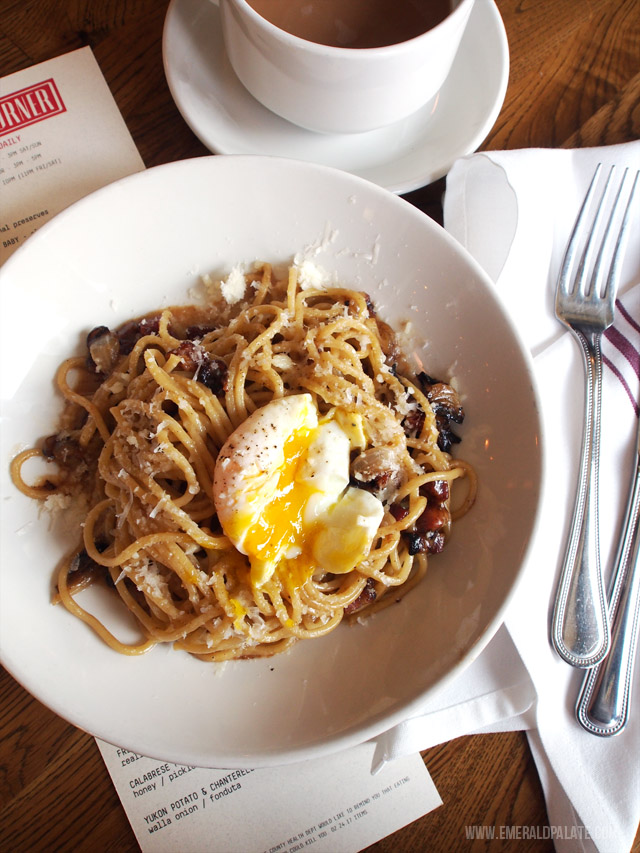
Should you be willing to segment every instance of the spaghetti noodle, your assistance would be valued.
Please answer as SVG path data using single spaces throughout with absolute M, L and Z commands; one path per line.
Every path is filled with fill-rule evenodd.
M 86 505 L 81 543 L 57 571 L 57 599 L 119 653 L 138 654 L 164 641 L 203 659 L 216 661 L 277 654 L 301 639 L 325 635 L 346 618 L 354 619 L 396 599 L 422 580 L 429 555 L 443 549 L 453 519 L 466 512 L 474 501 L 476 482 L 471 466 L 451 456 L 452 424 L 463 420 L 462 408 L 453 388 L 421 373 L 412 379 L 390 327 L 379 320 L 366 294 L 343 288 L 303 288 L 295 267 L 280 281 L 265 263 L 243 280 L 244 295 L 232 304 L 212 301 L 206 306 L 168 309 L 113 331 L 101 326 L 88 335 L 89 357 L 68 359 L 59 368 L 56 382 L 66 401 L 59 431 L 36 449 L 25 450 L 11 463 L 14 482 L 25 494 L 43 501 L 74 499 Z M 214 477 L 221 450 L 245 423 L 271 401 L 306 394 L 321 420 L 338 413 L 360 418 L 362 441 L 350 450 L 349 488 L 366 490 L 380 502 L 382 518 L 357 566 L 334 573 L 317 564 L 301 575 L 286 558 L 257 580 L 249 559 L 227 534 L 216 511 Z M 145 638 L 139 644 L 123 644 L 75 599 L 84 585 L 105 580 L 136 619 Z M 23 464 L 34 455 L 54 461 L 56 471 L 32 486 L 23 477 Z M 450 485 L 462 477 L 467 481 L 461 506 L 452 510 Z

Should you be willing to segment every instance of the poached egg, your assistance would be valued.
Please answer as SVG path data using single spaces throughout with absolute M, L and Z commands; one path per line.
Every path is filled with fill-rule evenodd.
M 217 458 L 213 484 L 214 502 L 223 531 L 237 549 L 249 557 L 252 584 L 260 589 L 277 571 L 288 573 L 295 586 L 300 586 L 317 571 L 341 574 L 353 570 L 368 554 L 384 513 L 382 502 L 369 492 L 349 486 L 350 453 L 353 448 L 364 449 L 366 440 L 362 416 L 336 408 L 326 416 L 320 417 L 310 394 L 305 393 L 274 400 L 254 412 L 228 437 Z

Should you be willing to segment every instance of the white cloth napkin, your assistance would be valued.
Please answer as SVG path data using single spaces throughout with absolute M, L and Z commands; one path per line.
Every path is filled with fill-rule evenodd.
M 540 393 L 546 452 L 541 522 L 527 562 L 524 578 L 499 632 L 471 667 L 454 683 L 425 705 L 424 712 L 377 738 L 377 763 L 469 733 L 506 730 L 526 730 L 544 790 L 551 832 L 557 851 L 627 852 L 632 845 L 640 817 L 640 665 L 636 667 L 630 719 L 625 730 L 614 738 L 598 738 L 584 731 L 575 720 L 574 707 L 583 675 L 560 660 L 549 643 L 549 618 L 574 500 L 583 418 L 583 366 L 577 343 L 555 318 L 553 307 L 556 277 L 573 223 L 597 162 L 640 168 L 640 143 L 580 150 L 527 150 L 474 154 L 455 163 L 448 177 L 444 208 L 445 228 L 465 246 L 492 278 L 526 347 L 531 351 Z M 604 570 L 610 570 L 633 466 L 640 362 L 640 211 L 636 210 L 622 272 L 615 332 L 603 341 L 605 364 L 601 469 L 601 542 Z

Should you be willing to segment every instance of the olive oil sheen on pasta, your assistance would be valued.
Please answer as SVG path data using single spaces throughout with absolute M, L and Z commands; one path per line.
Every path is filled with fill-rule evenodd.
M 250 6 L 264 18 L 281 29 L 305 40 L 334 47 L 351 48 L 375 48 L 403 42 L 418 36 L 440 23 L 451 11 L 451 0 L 371 0 L 247 0 Z

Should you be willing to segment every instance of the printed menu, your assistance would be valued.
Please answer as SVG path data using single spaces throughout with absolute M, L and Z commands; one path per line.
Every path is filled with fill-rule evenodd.
M 0 79 L 0 263 L 4 262 L 35 230 L 69 205 L 112 181 L 144 169 L 144 164 L 90 48 L 86 47 L 4 77 Z
M 380 770 L 372 775 L 375 743 L 369 742 L 329 756 L 275 768 L 212 770 L 157 761 L 98 740 L 98 744 L 143 853 L 263 853 L 355 853 L 441 805 L 441 800 L 419 753 L 384 764 Z

